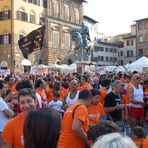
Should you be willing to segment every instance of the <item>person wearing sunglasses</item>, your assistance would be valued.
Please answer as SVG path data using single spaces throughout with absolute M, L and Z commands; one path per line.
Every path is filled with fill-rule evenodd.
M 129 87 L 129 91 L 128 95 L 130 100 L 129 108 L 130 124 L 131 127 L 137 126 L 140 125 L 138 126 L 143 126 L 144 118 L 144 106 L 143 93 L 144 95 L 143 90 L 141 84 L 140 86 L 141 78 L 139 74 L 134 74 L 132 77 L 132 84 L 130 88 Z

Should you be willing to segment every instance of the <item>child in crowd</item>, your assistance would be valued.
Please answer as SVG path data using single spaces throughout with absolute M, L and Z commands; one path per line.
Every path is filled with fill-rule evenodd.
M 135 143 L 138 147 L 138 148 L 142 148 L 143 147 L 144 137 L 144 129 L 142 127 L 138 126 L 137 126 L 133 128 L 132 131 L 132 138 Z
M 49 102 L 47 106 L 49 107 L 47 108 L 52 108 L 59 112 L 59 113 L 63 113 L 62 106 L 62 101 L 60 101 L 60 95 L 59 91 L 54 91 L 54 100 L 53 100 L 50 102 Z
M 90 127 L 96 124 L 101 121 L 102 118 L 105 118 L 105 112 L 103 107 L 101 103 L 99 103 L 99 98 L 101 94 L 99 90 L 97 89 L 92 89 L 91 91 L 93 98 L 91 104 L 88 108 L 88 115 L 90 126 Z

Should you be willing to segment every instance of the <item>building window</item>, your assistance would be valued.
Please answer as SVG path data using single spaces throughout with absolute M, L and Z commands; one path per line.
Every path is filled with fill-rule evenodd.
M 114 53 L 117 53 L 117 49 L 115 47 L 114 49 Z
M 110 48 L 110 52 L 113 52 L 113 50 L 114 49 Z
M 69 21 L 69 6 L 65 4 L 64 5 L 64 20 Z
M 101 57 L 101 61 L 104 61 L 104 57 L 102 55 Z
M 123 56 L 123 51 L 120 51 L 120 56 Z
M 101 61 L 101 56 L 98 56 L 98 61 Z
M 144 40 L 142 35 L 139 35 L 138 40 L 139 42 L 143 42 Z
M 106 61 L 108 62 L 109 61 L 109 57 L 106 57 Z
M 131 45 L 133 45 L 133 40 L 131 40 Z
M 113 58 L 111 56 L 110 59 L 111 63 L 113 60 Z
M 70 50 L 70 34 L 66 33 L 65 34 L 65 41 L 64 39 L 65 43 L 64 42 L 65 45 L 65 49 L 66 49 Z
M 53 48 L 59 48 L 59 31 L 53 30 L 52 39 L 53 44 Z
M 20 11 L 17 11 L 17 19 L 23 21 L 28 21 L 28 14 L 23 11 L 25 10 L 21 9 Z
M 28 0 L 28 2 L 33 4 L 37 5 L 37 0 Z
M 139 56 L 143 56 L 143 49 L 139 49 Z
M 5 11 L 1 12 L 0 13 L 0 20 L 5 20 L 10 19 L 10 10 Z
M 121 65 L 123 65 L 123 60 L 121 60 Z
M 148 43 L 148 34 L 146 34 L 145 37 L 145 41 L 147 41 Z
M 127 40 L 127 46 L 129 46 L 129 40 Z
M 128 51 L 127 52 L 127 57 L 132 57 L 133 56 L 133 52 L 134 51 L 130 50 Z
M 10 44 L 11 42 L 11 34 L 3 34 L 5 35 L 0 35 L 0 44 Z
M 36 13 L 32 12 L 30 14 L 30 23 L 35 23 L 35 14 Z
M 139 22 L 138 25 L 138 30 L 143 30 L 144 28 L 144 22 Z
M 117 62 L 117 58 L 115 56 L 114 58 L 114 62 Z
M 107 48 L 104 49 L 106 50 L 104 51 L 109 52 L 109 49 Z
M 102 51 L 104 51 L 104 47 L 100 47 L 100 51 L 104 52 Z
M 59 15 L 59 3 L 56 1 L 54 1 L 53 4 L 53 11 L 54 17 L 58 17 Z
M 73 9 L 75 10 L 75 21 L 78 25 L 79 23 L 79 19 L 80 15 L 79 17 L 79 12 L 78 8 Z

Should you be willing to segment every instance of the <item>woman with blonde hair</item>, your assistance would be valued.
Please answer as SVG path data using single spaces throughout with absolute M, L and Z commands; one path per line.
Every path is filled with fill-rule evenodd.
M 109 134 L 99 137 L 97 141 L 95 143 L 93 147 L 94 148 L 137 148 L 137 146 L 135 144 L 129 137 L 121 135 L 122 134 L 116 133 L 113 133 Z

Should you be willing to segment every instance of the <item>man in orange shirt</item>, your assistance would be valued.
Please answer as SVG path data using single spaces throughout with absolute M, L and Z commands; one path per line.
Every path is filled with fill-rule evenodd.
M 88 128 L 89 124 L 88 117 L 88 112 L 87 107 L 91 104 L 92 96 L 90 91 L 88 90 L 84 90 L 79 93 L 79 100 L 70 106 L 66 111 L 64 115 L 62 123 L 62 127 L 61 134 L 59 139 L 58 148 L 85 148 L 85 147 L 87 143 L 87 133 L 86 135 Z
M 104 107 L 105 98 L 108 93 L 107 91 L 110 87 L 111 81 L 109 79 L 105 79 L 101 81 L 101 85 L 102 87 L 100 89 L 101 94 L 100 99 L 100 101 L 99 101 L 103 106 Z
M 103 107 L 101 103 L 99 103 L 99 99 L 101 94 L 99 90 L 97 89 L 92 89 L 91 91 L 93 98 L 91 104 L 88 108 L 88 113 L 89 123 L 90 127 L 96 124 L 102 120 L 100 119 L 103 119 L 105 115 L 105 112 Z
M 45 104 L 47 104 L 47 97 L 45 91 L 45 81 L 41 79 L 37 79 L 35 83 L 35 91 L 40 95 L 42 100 L 44 103 Z
M 86 90 L 90 90 L 91 88 L 91 87 L 88 83 L 87 81 L 88 77 L 89 76 L 85 76 L 85 75 L 81 77 L 80 80 L 80 86 L 78 88 L 79 91 Z
M 21 111 L 23 112 L 19 114 L 19 115 L 9 121 L 8 121 L 3 130 L 2 136 L 3 142 L 3 148 L 24 148 L 23 142 L 24 144 L 23 133 L 23 129 L 25 117 L 28 113 L 34 111 L 36 109 L 35 92 L 31 89 L 22 89 L 18 94 L 18 98 Z
M 144 141 L 143 148 L 148 148 L 148 135 L 147 135 Z

